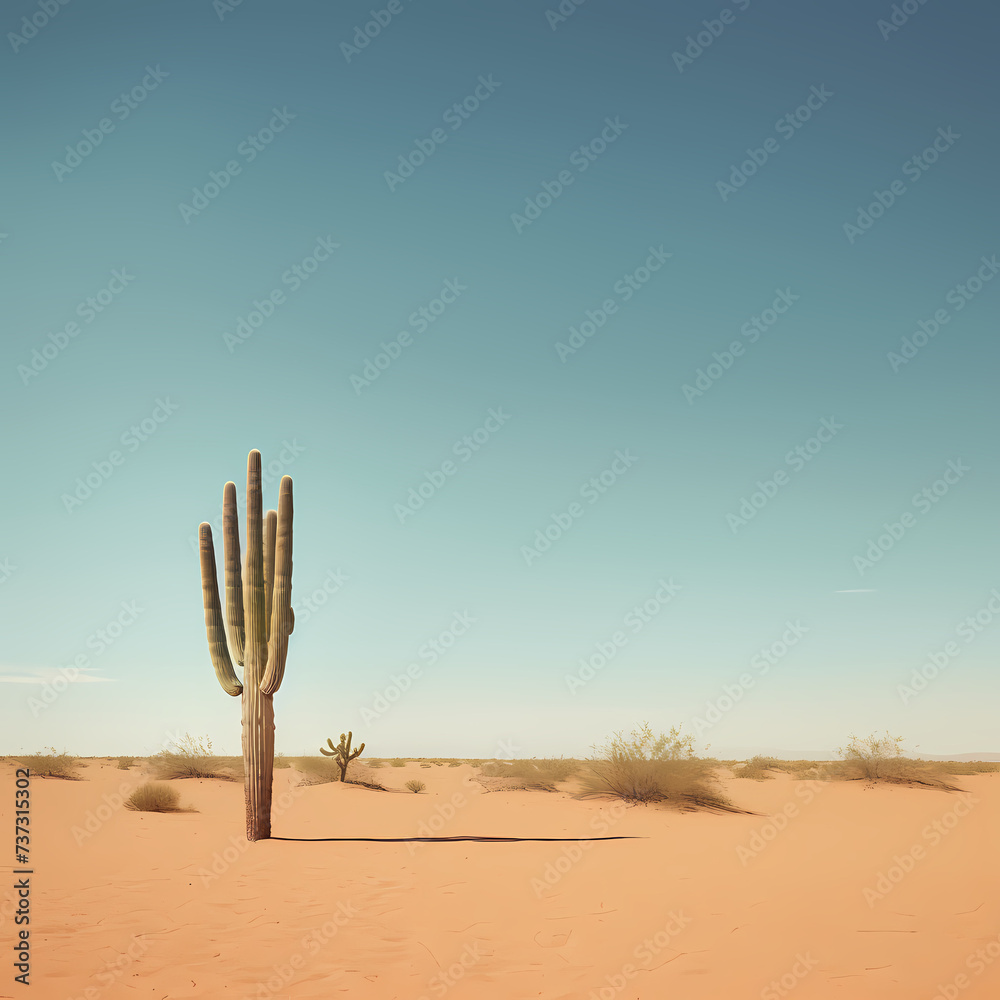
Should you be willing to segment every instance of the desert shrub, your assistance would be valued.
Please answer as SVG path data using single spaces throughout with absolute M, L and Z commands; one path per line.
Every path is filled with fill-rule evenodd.
M 369 759 L 367 762 L 367 766 L 371 768 L 381 768 L 385 766 L 385 762 L 380 759 Z
M 217 756 L 213 753 L 211 740 L 207 737 L 196 738 L 187 734 L 182 738 L 174 741 L 169 749 L 163 750 L 151 759 L 155 777 L 159 779 L 169 780 L 189 778 L 216 778 L 226 780 L 236 780 L 243 772 L 242 758 Z
M 291 764 L 288 758 L 283 754 L 279 753 L 275 755 L 273 765 L 275 769 L 291 768 Z
M 938 762 L 943 772 L 952 775 L 969 775 L 995 772 L 1000 770 L 1000 762 L 972 761 L 944 761 Z
M 173 812 L 182 811 L 179 804 L 179 791 L 163 783 L 153 782 L 140 785 L 129 797 L 125 803 L 126 808 L 134 811 L 153 812 Z
M 901 748 L 903 737 L 893 737 L 886 731 L 884 738 L 874 734 L 863 739 L 850 735 L 847 747 L 837 749 L 843 760 L 831 767 L 831 776 L 843 780 L 864 780 L 870 785 L 883 781 L 956 791 L 960 789 L 944 777 L 948 773 L 939 762 L 925 761 L 904 757 Z
M 294 766 L 304 775 L 303 783 L 309 785 L 340 781 L 340 769 L 335 760 L 327 757 L 298 757 L 293 759 Z
M 678 726 L 673 727 L 668 733 L 654 734 L 648 723 L 644 723 L 626 738 L 619 731 L 604 745 L 594 747 L 596 755 L 588 760 L 588 770 L 583 775 L 584 787 L 583 796 L 611 795 L 633 803 L 665 802 L 683 809 L 701 807 L 740 812 L 718 789 L 714 761 L 700 759 L 695 756 L 692 736 L 681 736 Z
M 424 782 L 414 779 L 410 779 L 405 783 L 405 787 L 409 790 L 415 793 L 418 793 L 424 790 L 426 786 Z
M 488 762 L 482 769 L 486 776 L 508 778 L 520 787 L 535 790 L 555 791 L 557 783 L 566 779 L 579 771 L 582 766 L 581 762 L 563 758 L 542 759 L 534 758 L 507 761 L 503 762 L 497 761 Z
M 420 766 L 424 768 L 430 768 L 432 765 L 429 763 L 421 763 Z
M 29 769 L 32 775 L 37 776 L 60 778 L 68 780 L 80 780 L 76 772 L 77 758 L 64 752 L 60 753 L 56 751 L 54 747 L 46 747 L 47 753 L 37 753 L 16 758 L 19 764 Z
M 777 761 L 773 758 L 760 755 L 756 755 L 741 766 L 732 769 L 735 777 L 756 780 L 774 779 L 770 771 L 776 769 Z
M 117 758 L 117 765 L 118 769 L 127 770 L 133 766 L 136 758 L 128 756 L 121 756 Z
M 391 766 L 396 767 L 401 767 L 405 766 L 407 762 L 401 759 L 393 759 L 391 762 Z
M 456 767 L 461 766 L 462 761 L 449 761 L 448 764 L 449 767 Z

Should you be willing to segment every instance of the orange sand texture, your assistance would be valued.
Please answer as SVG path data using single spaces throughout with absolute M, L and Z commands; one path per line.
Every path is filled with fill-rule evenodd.
M 766 782 L 729 778 L 724 788 L 738 805 L 763 815 L 688 813 L 538 791 L 484 792 L 470 766 L 385 768 L 377 773 L 387 786 L 399 789 L 413 776 L 427 782 L 424 794 L 380 792 L 341 783 L 301 787 L 294 769 L 275 770 L 273 836 L 300 839 L 245 842 L 242 784 L 215 780 L 172 781 L 194 813 L 141 814 L 112 806 L 147 777 L 139 767 L 126 771 L 93 759 L 80 767 L 81 781 L 32 778 L 31 987 L 15 983 L 12 961 L 5 961 L 0 995 L 45 1000 L 310 1000 L 314 998 L 503 1000 L 744 1000 L 748 998 L 946 1000 L 1000 999 L 1000 773 L 957 777 L 966 794 L 855 782 L 808 783 L 783 773 Z M 568 837 L 573 842 L 483 842 L 383 843 L 323 841 L 328 837 L 408 837 L 420 836 Z M 15 931 L 11 889 L 0 889 L 4 951 L 10 960 Z M 0 805 L 4 828 L 13 834 L 12 793 Z M 578 844 L 575 839 L 602 835 L 640 838 Z M 13 790 L 13 764 L 3 764 L 4 787 Z

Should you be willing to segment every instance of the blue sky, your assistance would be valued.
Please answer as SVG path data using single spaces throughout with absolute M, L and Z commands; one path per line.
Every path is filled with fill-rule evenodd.
M 77 754 L 153 753 L 177 733 L 209 734 L 219 749 L 239 752 L 239 705 L 217 686 L 206 649 L 195 538 L 201 520 L 218 521 L 224 482 L 238 483 L 242 516 L 247 452 L 256 447 L 272 472 L 264 503 L 275 506 L 280 475 L 295 481 L 294 632 L 275 709 L 277 749 L 302 754 L 349 727 L 374 755 L 581 755 L 616 729 L 681 724 L 718 753 L 729 747 L 824 748 L 886 727 L 926 753 L 995 751 L 1000 639 L 996 371 L 997 129 L 992 86 L 994 8 L 981 0 L 962 5 L 887 5 L 689 4 L 676 11 L 641 2 L 540 3 L 279 3 L 68 4 L 53 14 L 21 0 L 4 8 L 0 81 L 9 93 L 0 258 L 5 287 L 2 581 L 2 751 L 64 747 Z

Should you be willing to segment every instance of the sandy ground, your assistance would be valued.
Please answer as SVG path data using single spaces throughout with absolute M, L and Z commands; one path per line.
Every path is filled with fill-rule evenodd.
M 385 768 L 377 773 L 396 789 L 413 776 L 427 782 L 427 792 L 390 794 L 337 784 L 296 788 L 297 771 L 276 770 L 273 833 L 278 839 L 248 845 L 243 835 L 243 785 L 212 780 L 174 782 L 195 812 L 175 815 L 138 814 L 116 806 L 117 796 L 141 783 L 144 772 L 92 761 L 80 770 L 86 781 L 32 778 L 31 988 L 13 982 L 14 889 L 0 886 L 0 935 L 5 955 L 0 995 L 38 1000 L 185 1000 L 189 998 L 280 1000 L 467 998 L 625 1000 L 743 1000 L 749 998 L 948 1000 L 1000 997 L 1000 774 L 956 778 L 968 794 L 844 783 L 808 784 L 783 775 L 766 782 L 731 779 L 725 785 L 736 803 L 763 815 L 681 814 L 657 807 L 625 807 L 540 791 L 483 792 L 467 766 Z M 570 842 L 336 842 L 326 837 L 399 837 L 459 835 L 570 838 Z M 0 766 L 3 827 L 13 834 L 13 766 Z M 576 842 L 603 835 L 638 839 Z

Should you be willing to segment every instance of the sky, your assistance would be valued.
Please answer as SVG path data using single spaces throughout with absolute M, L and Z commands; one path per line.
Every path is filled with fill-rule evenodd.
M 545 0 L 488 5 L 422 0 L 318 2 L 10 3 L 2 13 L 0 84 L 7 95 L 0 247 L 4 292 L 0 578 L 0 751 L 13 754 L 51 747 L 81 755 L 153 754 L 184 733 L 209 737 L 219 752 L 240 753 L 239 704 L 216 683 L 206 646 L 197 545 L 199 522 L 219 524 L 224 483 L 236 482 L 243 519 L 248 452 L 262 452 L 265 507 L 275 507 L 281 475 L 294 482 L 294 632 L 275 708 L 277 751 L 308 754 L 349 728 L 372 756 L 583 756 L 618 730 L 680 726 L 713 756 L 734 748 L 838 748 L 852 735 L 891 731 L 916 753 L 995 752 L 1000 638 L 997 311 L 1000 300 L 993 29 L 1000 15 L 986 0 L 829 5 Z

